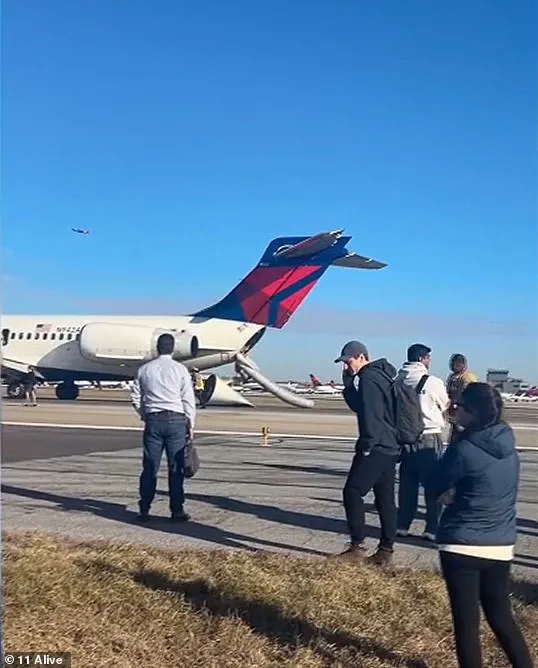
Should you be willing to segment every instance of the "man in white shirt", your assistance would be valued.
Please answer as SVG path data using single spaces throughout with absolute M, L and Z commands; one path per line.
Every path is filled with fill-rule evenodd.
M 140 478 L 139 520 L 144 521 L 148 519 L 150 507 L 155 496 L 158 472 L 164 449 L 167 455 L 171 521 L 187 521 L 190 517 L 183 511 L 184 497 L 184 457 L 187 437 L 192 437 L 196 413 L 194 392 L 189 372 L 185 366 L 172 359 L 175 341 L 171 334 L 163 334 L 158 338 L 157 347 L 159 357 L 141 367 L 134 382 L 131 395 L 133 406 L 145 423 L 143 442 L 143 468 Z
M 419 486 L 423 486 L 426 508 L 426 524 L 423 539 L 434 542 L 441 508 L 437 500 L 435 485 L 435 473 L 438 462 L 443 452 L 442 434 L 445 427 L 445 413 L 449 406 L 449 400 L 443 380 L 429 374 L 431 359 L 431 349 L 422 344 L 413 344 L 407 351 L 407 361 L 400 370 L 398 376 L 404 383 L 417 389 L 424 423 L 424 432 L 417 443 L 405 445 L 402 450 L 399 474 L 398 536 L 407 536 L 417 510 Z

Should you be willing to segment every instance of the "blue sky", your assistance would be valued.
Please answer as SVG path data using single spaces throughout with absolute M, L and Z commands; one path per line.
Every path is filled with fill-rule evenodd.
M 386 356 L 399 366 L 410 341 L 424 341 L 434 349 L 434 371 L 445 376 L 450 353 L 463 350 L 479 375 L 492 366 L 506 366 L 515 375 L 537 382 L 537 171 L 536 166 L 537 8 L 531 0 L 434 3 L 425 0 L 362 2 L 207 0 L 199 2 L 123 0 L 8 0 L 3 3 L 3 127 L 2 230 L 3 310 L 9 313 L 173 313 L 204 306 L 225 294 L 258 260 L 271 237 L 346 228 L 353 250 L 387 262 L 389 268 L 371 273 L 331 268 L 284 330 L 269 333 L 252 356 L 275 377 L 302 376 L 312 370 L 325 377 L 337 375 L 332 359 L 345 339 L 362 338 L 375 356 Z M 89 238 L 71 234 L 71 226 L 91 228 Z

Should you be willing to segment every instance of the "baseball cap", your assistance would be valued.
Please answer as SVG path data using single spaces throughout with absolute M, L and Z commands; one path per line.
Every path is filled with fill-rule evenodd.
M 347 361 L 352 358 L 357 357 L 361 355 L 368 357 L 368 352 L 366 346 L 362 343 L 358 341 L 348 341 L 344 346 L 339 357 L 335 359 L 335 363 Z

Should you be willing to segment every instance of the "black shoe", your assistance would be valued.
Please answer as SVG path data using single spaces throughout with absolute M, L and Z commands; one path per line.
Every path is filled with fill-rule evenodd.
M 382 567 L 388 567 L 392 566 L 393 558 L 393 554 L 392 550 L 383 547 L 379 547 L 374 554 L 366 559 L 366 563 L 369 564 Z
M 357 563 L 362 561 L 366 558 L 367 550 L 365 546 L 361 544 L 351 544 L 348 549 L 347 549 L 341 553 L 330 555 L 328 558 L 332 560 L 341 560 L 353 562 Z
M 136 518 L 138 522 L 146 523 L 149 519 L 149 512 L 147 511 L 141 512 L 143 511 L 140 511 Z
M 182 510 L 182 511 L 172 513 L 170 519 L 171 522 L 185 522 L 189 521 L 190 517 L 189 515 Z

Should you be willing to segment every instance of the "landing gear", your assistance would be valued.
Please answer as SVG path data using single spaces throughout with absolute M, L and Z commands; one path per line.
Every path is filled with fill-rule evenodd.
M 63 382 L 56 387 L 56 397 L 61 400 L 76 400 L 79 395 L 79 390 L 78 386 L 71 382 Z
M 17 382 L 13 382 L 8 385 L 7 390 L 7 394 L 9 398 L 20 399 L 24 398 L 25 394 L 25 386 L 22 384 Z

